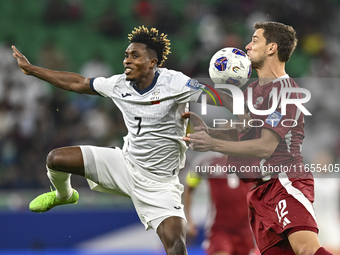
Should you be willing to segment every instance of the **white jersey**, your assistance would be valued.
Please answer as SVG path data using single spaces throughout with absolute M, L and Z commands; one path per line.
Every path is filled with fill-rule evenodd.
M 109 78 L 96 78 L 91 80 L 91 86 L 94 91 L 105 97 L 110 97 L 122 113 L 128 133 L 124 138 L 124 144 L 123 151 L 133 163 L 146 170 L 159 176 L 170 176 L 177 175 L 180 168 L 184 167 L 185 157 L 186 145 L 182 138 L 185 134 L 187 125 L 187 120 L 182 119 L 181 114 L 188 110 L 188 102 L 196 102 L 200 95 L 204 86 L 197 81 L 190 78 L 182 73 L 164 68 L 159 68 L 156 72 L 152 84 L 142 91 L 139 90 L 126 79 L 126 74 L 116 75 Z

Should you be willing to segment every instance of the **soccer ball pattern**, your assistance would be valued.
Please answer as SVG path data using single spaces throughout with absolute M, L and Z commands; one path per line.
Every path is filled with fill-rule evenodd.
M 212 57 L 210 61 L 209 69 L 209 73 L 210 77 L 215 84 L 231 84 L 241 88 L 249 79 L 252 72 L 251 62 L 246 54 L 242 51 L 236 48 L 228 47 L 220 50 L 215 53 Z

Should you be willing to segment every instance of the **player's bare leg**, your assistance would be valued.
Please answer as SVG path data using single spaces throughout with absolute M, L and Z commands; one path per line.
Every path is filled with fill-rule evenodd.
M 296 255 L 311 255 L 315 254 L 322 255 L 331 254 L 321 247 L 316 233 L 311 231 L 297 231 L 289 236 L 288 238 L 291 246 Z
M 179 217 L 174 216 L 172 217 L 166 218 L 159 226 L 157 229 L 157 233 L 159 236 L 164 246 L 167 255 L 186 255 L 187 253 L 185 242 L 186 234 L 186 225 L 185 220 Z
M 47 164 L 48 176 L 53 185 L 56 189 L 56 195 L 59 200 L 67 200 L 72 196 L 73 190 L 71 186 L 70 179 L 71 174 L 77 174 L 75 175 L 85 176 L 84 169 L 83 159 L 81 149 L 76 146 L 72 147 L 66 147 L 55 149 L 50 152 L 47 157 Z
M 51 182 L 56 190 L 54 191 L 52 190 L 37 197 L 30 203 L 29 207 L 31 211 L 36 212 L 45 212 L 56 206 L 66 204 L 74 204 L 78 202 L 79 196 L 78 192 L 71 187 L 70 177 L 72 173 L 73 174 L 84 176 L 85 174 L 82 153 L 80 147 L 66 147 L 57 149 L 51 151 L 47 157 L 47 174 Z
M 64 147 L 55 149 L 50 152 L 47 157 L 47 167 L 55 171 L 63 172 L 82 176 L 84 177 L 85 175 L 84 167 L 83 158 L 81 150 L 79 146 L 73 146 L 71 147 Z

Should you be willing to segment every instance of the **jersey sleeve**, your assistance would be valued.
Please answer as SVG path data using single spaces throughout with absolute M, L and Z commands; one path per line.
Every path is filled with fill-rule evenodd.
M 90 86 L 92 90 L 101 96 L 106 97 L 110 97 L 113 93 L 113 88 L 114 86 L 121 76 L 122 75 L 114 75 L 113 77 L 107 78 L 102 77 L 92 78 L 90 81 Z
M 278 88 L 278 105 L 274 112 L 266 116 L 263 127 L 274 131 L 283 139 L 288 132 L 291 128 L 298 125 L 302 121 L 300 117 L 302 113 L 295 104 L 286 104 L 286 114 L 284 115 L 282 114 L 281 101 L 281 88 Z M 290 99 L 294 99 L 301 98 L 301 93 L 289 93 L 285 96 Z M 272 105 L 272 100 L 270 100 L 269 104 Z
M 171 84 L 171 88 L 176 95 L 176 101 L 179 103 L 193 102 L 197 102 L 205 86 L 196 80 L 190 78 L 182 73 L 178 72 L 177 74 L 173 76 Z

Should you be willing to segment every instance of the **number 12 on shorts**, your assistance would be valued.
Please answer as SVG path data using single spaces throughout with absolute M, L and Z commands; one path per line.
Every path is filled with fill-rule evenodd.
M 286 210 L 287 204 L 285 199 L 284 199 L 280 201 L 279 202 L 276 206 L 275 211 L 275 213 L 276 211 L 280 224 L 282 220 L 283 226 L 284 227 L 286 227 L 290 222 L 287 217 L 284 217 L 288 214 L 288 210 Z

